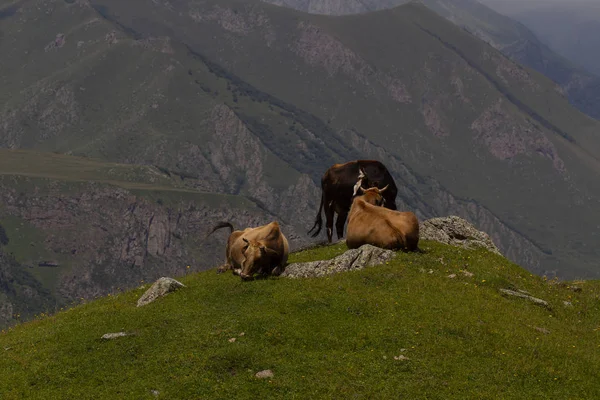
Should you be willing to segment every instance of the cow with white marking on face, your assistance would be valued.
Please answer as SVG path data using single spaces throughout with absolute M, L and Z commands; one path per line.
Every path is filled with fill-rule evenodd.
M 322 195 L 319 210 L 314 224 L 308 233 L 314 232 L 311 237 L 317 237 L 322 228 L 323 222 L 320 211 L 324 210 L 326 221 L 326 226 L 328 242 L 332 242 L 333 233 L 334 215 L 338 214 L 336 222 L 337 238 L 341 239 L 344 235 L 344 229 L 353 198 L 359 187 L 382 187 L 387 186 L 388 188 L 383 196 L 385 201 L 383 206 L 392 210 L 396 210 L 396 198 L 398 190 L 393 178 L 385 166 L 377 160 L 357 160 L 345 163 L 333 165 L 325 172 L 321 180 Z

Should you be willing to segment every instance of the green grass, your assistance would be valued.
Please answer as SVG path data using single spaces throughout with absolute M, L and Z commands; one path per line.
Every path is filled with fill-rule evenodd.
M 569 284 L 550 283 L 489 252 L 457 249 L 431 242 L 422 242 L 425 254 L 399 254 L 388 265 L 317 279 L 271 279 L 243 282 L 229 274 L 219 275 L 213 270 L 180 278 L 188 286 L 143 308 L 135 308 L 136 301 L 148 286 L 98 300 L 18 326 L 0 334 L 0 371 L 0 395 L 1 399 L 107 398 L 152 398 L 152 390 L 160 391 L 158 398 L 174 399 L 321 398 L 427 398 L 431 399 L 468 398 L 557 398 L 588 399 L 600 396 L 598 342 L 600 314 L 599 282 L 577 282 L 582 291 L 574 292 Z M 551 311 L 520 299 L 503 298 L 497 289 L 507 287 L 522 289 L 551 303 Z M 343 245 L 313 249 L 292 255 L 291 260 L 329 258 L 344 251 Z M 102 334 L 121 331 L 131 332 L 135 335 L 103 342 Z M 268 368 L 276 374 L 273 379 L 259 380 L 253 374 Z M 466 269 L 475 275 L 469 278 L 460 272 Z M 563 301 L 572 301 L 573 307 L 563 306 Z M 409 360 L 395 360 L 401 354 Z
M 32 267 L 29 272 L 49 289 L 53 289 L 60 276 L 56 273 L 59 269 L 62 273 L 64 262 L 64 256 L 58 255 L 53 253 L 44 246 L 44 236 L 43 232 L 22 218 L 8 215 L 4 217 L 0 216 L 0 223 L 5 229 L 10 239 L 9 243 L 4 247 L 4 251 L 13 255 L 16 261 L 27 266 Z M 38 263 L 42 261 L 58 261 L 61 266 L 58 268 L 38 267 Z
M 17 175 L 38 178 L 46 178 L 77 181 L 94 181 L 114 184 L 127 188 L 134 188 L 143 187 L 158 188 L 165 187 L 177 189 L 176 183 L 166 175 L 156 168 L 148 166 L 112 163 L 90 158 L 71 156 L 60 154 L 26 150 L 14 150 L 0 149 L 0 175 Z

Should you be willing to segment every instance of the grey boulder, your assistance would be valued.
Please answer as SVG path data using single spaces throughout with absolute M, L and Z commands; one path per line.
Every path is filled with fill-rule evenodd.
M 165 277 L 161 277 L 139 298 L 137 304 L 137 308 L 148 304 L 154 301 L 158 298 L 167 295 L 167 294 L 175 291 L 180 288 L 185 287 L 183 284 L 171 278 Z

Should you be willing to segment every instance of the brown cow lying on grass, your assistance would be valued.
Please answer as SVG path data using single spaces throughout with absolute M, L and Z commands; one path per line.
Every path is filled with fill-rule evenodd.
M 207 237 L 220 228 L 229 227 L 231 232 L 226 247 L 226 263 L 218 269 L 219 274 L 232 268 L 233 275 L 238 275 L 244 280 L 251 280 L 256 272 L 262 275 L 279 275 L 283 272 L 287 262 L 289 250 L 289 245 L 287 239 L 281 231 L 278 223 L 275 221 L 265 225 L 253 228 L 247 228 L 242 231 L 234 231 L 233 225 L 228 222 L 222 222 L 216 225 Z
M 418 251 L 419 231 L 419 224 L 416 215 L 412 212 L 400 212 L 382 207 L 383 199 L 382 193 L 386 190 L 387 186 L 382 189 L 374 188 L 365 189 L 358 187 L 358 193 L 363 193 L 354 197 L 349 215 L 346 241 L 348 248 L 353 249 L 367 244 L 386 249 L 401 249 L 407 251 Z

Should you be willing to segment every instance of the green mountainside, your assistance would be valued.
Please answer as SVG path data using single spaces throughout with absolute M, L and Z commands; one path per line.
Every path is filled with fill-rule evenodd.
M 19 264 L 13 257 L 5 253 L 1 238 L 0 239 L 0 327 L 4 327 L 10 324 L 17 320 L 28 320 L 39 314 L 56 308 L 56 301 L 50 292 L 41 285 L 38 281 L 24 266 Z M 0 237 L 3 228 L 0 224 Z
M 0 333 L 0 396 L 3 400 L 63 398 L 94 399 L 176 399 L 321 398 L 340 399 L 355 398 L 502 399 L 563 398 L 590 399 L 600 396 L 598 342 L 600 311 L 600 282 L 567 282 L 547 281 L 486 250 L 465 250 L 425 241 L 420 244 L 425 254 L 399 253 L 388 264 L 322 278 L 301 279 L 275 278 L 245 282 L 230 274 L 218 275 L 212 270 L 181 277 L 185 287 L 141 308 L 135 304 L 148 285 L 92 301 L 49 317 L 45 315 Z M 344 244 L 308 250 L 291 255 L 290 262 L 325 259 L 345 251 Z M 522 290 L 549 303 L 545 308 L 525 299 L 501 295 L 500 289 Z M 100 339 L 105 334 L 120 332 L 131 335 L 110 340 Z M 274 376 L 260 380 L 254 374 L 270 369 Z
M 600 79 L 597 68 L 589 68 L 590 61 L 597 57 L 594 45 L 597 35 L 593 31 L 598 29 L 597 18 L 585 17 L 586 24 L 579 24 L 573 8 L 586 11 L 591 10 L 592 14 L 599 15 L 598 8 L 584 1 L 577 3 L 558 0 L 550 4 L 545 0 L 541 2 L 523 1 L 519 0 L 512 3 L 507 0 L 420 0 L 419 2 L 488 43 L 516 62 L 540 72 L 558 83 L 565 94 L 573 105 L 583 112 L 595 118 L 600 118 Z M 360 13 L 391 8 L 412 1 L 403 0 L 262 0 L 270 3 L 293 8 L 312 13 L 332 15 L 342 15 Z M 579 35 L 580 40 L 575 40 L 574 35 Z M 577 65 L 588 67 L 587 71 Z M 523 7 L 527 11 L 517 12 Z M 490 8 L 498 9 L 500 13 L 494 11 Z M 548 15 L 545 19 L 542 14 Z
M 438 215 L 459 215 L 489 233 L 504 255 L 535 273 L 568 278 L 598 277 L 598 250 L 589 244 L 598 231 L 600 123 L 573 109 L 552 81 L 509 60 L 492 47 L 417 3 L 363 15 L 334 17 L 307 14 L 257 1 L 66 1 L 31 0 L 14 2 L 0 14 L 0 86 L 0 222 L 11 240 L 6 249 L 62 304 L 77 299 L 90 298 L 169 274 L 181 274 L 189 264 L 204 270 L 222 261 L 226 234 L 202 240 L 216 220 L 229 219 L 239 228 L 279 220 L 293 247 L 309 243 L 305 232 L 311 227 L 320 201 L 319 178 L 331 164 L 359 158 L 378 158 L 389 168 L 399 187 L 398 207 L 415 211 L 421 220 Z M 39 266 L 46 261 L 57 267 Z

